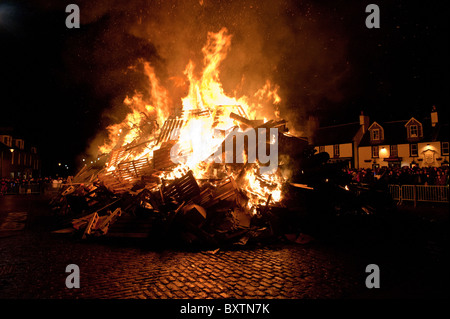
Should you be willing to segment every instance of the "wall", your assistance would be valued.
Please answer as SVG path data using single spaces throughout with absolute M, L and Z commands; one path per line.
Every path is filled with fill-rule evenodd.
M 345 158 L 346 160 L 350 158 L 352 159 L 349 164 L 349 167 L 352 167 L 357 164 L 354 163 L 355 160 L 353 152 L 353 143 L 346 143 L 344 144 L 339 144 L 340 150 L 340 154 L 339 158 Z M 332 145 L 326 145 L 324 148 L 324 152 L 328 153 L 330 157 L 330 159 L 334 159 L 334 146 Z M 319 148 L 318 146 L 314 148 L 317 152 L 319 152 Z
M 402 158 L 401 166 L 409 166 L 413 160 L 417 163 L 419 167 L 426 167 L 430 166 L 439 167 L 445 158 L 448 160 L 448 156 L 441 156 L 441 142 L 424 142 L 422 143 L 418 143 L 418 157 L 411 157 L 409 144 L 398 144 L 398 157 Z M 378 164 L 381 166 L 388 166 L 388 162 L 384 161 L 384 158 L 390 157 L 389 150 L 390 150 L 389 145 L 379 145 L 379 158 L 375 158 L 375 163 L 374 162 L 372 156 L 372 150 L 370 146 L 359 147 L 358 151 L 359 159 L 359 168 L 371 168 L 374 163 Z M 383 147 L 385 147 L 385 152 L 381 151 Z M 437 159 L 442 158 L 443 160 L 439 161 Z M 370 162 L 365 162 L 365 160 L 370 160 Z

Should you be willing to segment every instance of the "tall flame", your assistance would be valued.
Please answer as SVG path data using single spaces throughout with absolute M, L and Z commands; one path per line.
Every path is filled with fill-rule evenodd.
M 222 28 L 218 33 L 208 32 L 207 41 L 202 51 L 204 57 L 201 75 L 195 76 L 195 64 L 190 60 L 183 72 L 189 82 L 188 94 L 181 100 L 183 125 L 179 130 L 177 143 L 184 152 L 184 161 L 174 169 L 164 174 L 164 179 L 172 179 L 178 177 L 188 170 L 192 170 L 196 178 L 200 179 L 208 176 L 210 165 L 205 162 L 216 150 L 222 143 L 227 132 L 239 126 L 230 116 L 231 111 L 249 119 L 256 119 L 267 104 L 277 107 L 281 100 L 277 92 L 278 87 L 267 81 L 263 87 L 250 97 L 245 96 L 235 97 L 225 94 L 220 78 L 220 66 L 230 49 L 232 37 L 228 32 L 226 28 Z M 161 130 L 162 124 L 167 120 L 170 101 L 168 90 L 162 86 L 152 66 L 144 61 L 144 71 L 148 78 L 150 89 L 150 103 L 144 101 L 143 95 L 139 93 L 125 99 L 124 104 L 131 110 L 122 122 L 108 127 L 108 142 L 103 145 L 99 149 L 101 153 L 108 153 L 115 149 L 131 144 L 143 143 L 147 146 L 131 156 L 134 160 L 144 158 L 151 160 L 154 151 L 162 146 L 155 141 Z M 271 200 L 277 203 L 281 198 L 281 186 L 282 178 L 275 173 L 265 177 L 257 176 L 254 169 L 250 169 L 243 180 L 245 184 L 243 188 L 250 199 L 249 205 L 253 206 L 267 200 L 270 194 Z M 116 169 L 116 164 L 125 159 L 130 160 L 129 153 L 107 166 L 107 171 L 113 173 Z M 224 136 L 217 136 L 217 130 L 224 132 Z

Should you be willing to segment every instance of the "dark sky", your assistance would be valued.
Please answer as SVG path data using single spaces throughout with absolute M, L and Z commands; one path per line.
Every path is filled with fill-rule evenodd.
M 222 66 L 224 89 L 231 88 L 245 75 L 248 91 L 268 77 L 279 86 L 282 101 L 281 115 L 301 127 L 309 114 L 317 115 L 323 124 L 335 124 L 356 121 L 361 110 L 376 120 L 393 120 L 427 116 L 433 104 L 437 106 L 441 118 L 448 116 L 448 14 L 440 4 L 415 1 L 376 1 L 381 10 L 381 29 L 367 29 L 365 7 L 375 1 L 255 1 L 142 1 L 76 1 L 81 11 L 81 29 L 65 28 L 65 6 L 75 1 L 34 1 L 0 1 L 0 127 L 13 127 L 17 135 L 38 146 L 44 161 L 44 174 L 50 174 L 59 161 L 73 167 L 94 137 L 125 113 L 120 104 L 126 96 L 142 89 L 145 83 L 139 70 L 129 71 L 139 58 L 151 62 L 162 81 L 181 72 L 189 59 L 198 59 L 208 31 L 216 32 L 226 26 L 233 37 L 229 58 Z

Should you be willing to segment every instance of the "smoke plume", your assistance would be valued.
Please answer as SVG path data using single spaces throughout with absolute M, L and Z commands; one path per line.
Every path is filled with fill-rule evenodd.
M 271 85 L 280 87 L 277 92 L 281 99 L 279 107 L 280 117 L 287 119 L 289 129 L 299 134 L 305 134 L 305 122 L 308 116 L 318 111 L 324 103 L 333 103 L 342 99 L 345 92 L 339 87 L 349 74 L 350 68 L 345 58 L 347 40 L 331 12 L 320 5 L 292 0 L 280 1 L 265 1 L 255 0 L 233 1 L 194 0 L 176 1 L 170 0 L 158 1 L 130 0 L 102 1 L 78 0 L 81 16 L 81 29 L 67 47 L 66 61 L 74 77 L 80 84 L 89 85 L 102 103 L 99 107 L 105 110 L 99 121 L 99 134 L 93 138 L 87 151 L 94 153 L 97 146 L 105 136 L 104 131 L 106 126 L 121 121 L 129 110 L 122 104 L 125 98 L 138 92 L 151 103 L 151 84 L 145 74 L 143 60 L 153 67 L 161 85 L 169 91 L 171 99 L 167 112 L 181 106 L 183 71 L 191 59 L 196 66 L 195 72 L 201 71 L 203 57 L 201 49 L 205 44 L 208 32 L 217 32 L 225 27 L 232 36 L 231 47 L 226 58 L 221 65 L 220 79 L 226 92 L 231 96 L 251 96 L 270 81 Z

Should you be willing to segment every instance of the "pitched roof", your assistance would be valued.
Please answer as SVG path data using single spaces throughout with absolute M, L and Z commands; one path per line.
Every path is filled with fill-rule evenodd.
M 410 143 L 407 137 L 407 129 L 405 126 L 411 119 L 407 120 L 395 121 L 380 123 L 384 130 L 384 141 L 381 143 L 387 145 L 406 144 Z M 433 128 L 429 119 L 423 119 L 425 120 L 419 121 L 422 125 L 423 129 L 423 138 L 421 138 L 419 142 L 422 141 L 448 141 L 448 123 L 439 123 Z M 370 131 L 366 131 L 360 143 L 360 146 L 367 146 L 372 145 L 370 138 Z
M 331 145 L 347 143 L 351 143 L 356 134 L 360 128 L 360 124 L 357 122 L 351 123 L 339 125 L 323 127 L 317 129 L 314 136 L 314 145 L 318 146 L 327 145 Z

